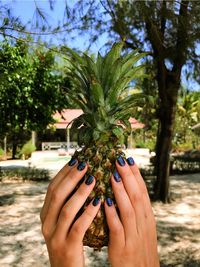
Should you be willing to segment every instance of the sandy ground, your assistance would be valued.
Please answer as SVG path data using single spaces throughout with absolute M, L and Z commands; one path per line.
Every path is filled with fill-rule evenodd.
M 0 266 L 5 267 L 42 267 L 49 266 L 47 253 L 44 241 L 40 229 L 39 213 L 41 208 L 47 187 L 47 183 L 1 183 L 0 189 Z M 200 266 L 200 174 L 195 174 L 191 175 L 186 175 L 171 177 L 171 190 L 173 193 L 173 202 L 169 204 L 153 203 L 153 207 L 157 222 L 158 235 L 161 266 L 182 266 L 195 267 Z M 107 260 L 106 248 L 99 252 L 95 252 L 91 249 L 85 247 L 86 255 L 86 266 L 91 267 L 103 267 L 109 266 Z
M 171 187 L 172 195 L 174 200 L 169 204 L 153 203 L 153 207 L 157 222 L 158 239 L 160 259 L 163 266 L 173 266 L 196 267 L 200 267 L 200 174 L 191 174 L 189 175 L 184 175 L 171 177 Z

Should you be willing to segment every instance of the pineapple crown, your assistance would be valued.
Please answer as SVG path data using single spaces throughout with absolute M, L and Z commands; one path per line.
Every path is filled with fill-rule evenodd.
M 87 146 L 93 142 L 101 144 L 119 145 L 123 144 L 126 138 L 131 131 L 131 127 L 129 119 L 135 110 L 136 107 L 144 102 L 144 96 L 140 93 L 129 94 L 130 84 L 133 80 L 146 76 L 143 72 L 145 66 L 136 64 L 146 53 L 139 53 L 135 50 L 128 54 L 122 55 L 123 42 L 114 43 L 111 49 L 103 58 L 99 52 L 96 61 L 84 53 L 81 55 L 69 48 L 64 48 L 70 63 L 70 75 L 73 81 L 74 88 L 68 97 L 83 110 L 83 114 L 74 120 L 72 122 L 71 132 L 78 135 L 79 146 L 83 144 Z

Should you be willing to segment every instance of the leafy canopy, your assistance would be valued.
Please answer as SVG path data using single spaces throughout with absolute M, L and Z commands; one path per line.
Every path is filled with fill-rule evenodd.
M 55 64 L 54 55 L 49 51 L 44 51 L 41 49 L 31 49 L 23 42 L 18 41 L 13 44 L 6 40 L 0 43 L 0 118 L 0 135 L 4 136 L 10 132 L 15 133 L 27 130 L 33 130 L 44 129 L 52 120 L 52 114 L 57 110 L 64 108 L 64 104 L 67 105 L 65 97 L 61 93 L 61 86 L 62 78 L 59 74 L 55 72 Z

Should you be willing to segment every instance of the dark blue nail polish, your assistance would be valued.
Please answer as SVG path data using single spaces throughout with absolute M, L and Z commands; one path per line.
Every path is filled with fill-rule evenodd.
M 77 160 L 75 158 L 71 158 L 71 159 L 68 163 L 69 167 L 70 166 L 76 165 L 75 164 Z
M 97 206 L 99 204 L 100 200 L 100 198 L 99 197 L 95 197 L 92 203 L 94 205 L 92 206 Z
M 107 199 L 106 197 L 106 202 L 109 207 L 111 207 L 113 203 L 112 199 L 108 197 Z
M 89 175 L 85 181 L 85 184 L 88 185 L 89 185 L 93 182 L 94 178 L 92 175 Z
M 125 165 L 125 161 L 122 156 L 120 156 L 117 158 L 117 162 L 118 162 L 120 166 L 124 166 Z
M 113 174 L 114 178 L 116 182 L 120 182 L 121 180 L 121 178 L 117 170 L 115 170 Z
M 81 171 L 85 168 L 86 164 L 85 162 L 80 162 L 77 167 L 78 170 Z
M 131 157 L 127 158 L 127 161 L 128 165 L 133 166 L 135 162 L 133 158 Z

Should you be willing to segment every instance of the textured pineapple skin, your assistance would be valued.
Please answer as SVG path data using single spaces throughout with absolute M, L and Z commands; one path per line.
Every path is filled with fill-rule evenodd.
M 77 158 L 79 162 L 86 161 L 88 165 L 88 170 L 86 176 L 90 174 L 94 176 L 96 180 L 96 183 L 94 188 L 87 200 L 85 204 L 80 211 L 77 217 L 81 215 L 84 210 L 88 205 L 94 197 L 100 197 L 102 203 L 101 207 L 92 223 L 84 236 L 83 245 L 91 247 L 95 249 L 100 250 L 104 246 L 108 246 L 108 235 L 109 233 L 105 215 L 104 207 L 103 202 L 108 196 L 114 200 L 114 197 L 111 186 L 110 178 L 115 168 L 115 163 L 116 159 L 120 156 L 125 157 L 125 155 L 119 147 L 113 148 L 109 148 L 105 145 L 100 147 L 93 146 L 89 147 L 85 147 L 80 151 L 76 151 L 73 156 L 73 158 Z M 113 205 L 116 205 L 115 200 Z

